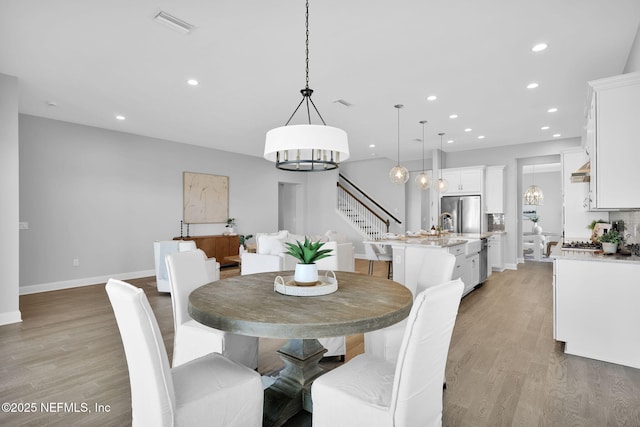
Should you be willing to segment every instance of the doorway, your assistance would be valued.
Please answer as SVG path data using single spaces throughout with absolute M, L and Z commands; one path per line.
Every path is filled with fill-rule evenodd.
M 296 234 L 303 234 L 304 226 L 302 184 L 278 182 L 278 230 L 287 230 L 291 233 Z
M 561 166 L 559 156 L 543 156 L 545 157 L 521 159 L 519 194 L 519 203 L 520 209 L 518 233 L 520 237 L 519 242 L 519 256 L 518 262 L 533 261 L 537 262 L 551 261 L 548 255 L 553 244 L 560 241 L 562 236 L 562 181 Z M 538 203 L 528 203 L 525 199 L 524 194 L 533 184 L 541 189 L 543 194 L 543 200 Z

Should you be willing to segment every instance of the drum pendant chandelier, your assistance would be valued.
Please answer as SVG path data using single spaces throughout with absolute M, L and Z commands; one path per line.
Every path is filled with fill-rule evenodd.
M 543 205 L 544 195 L 542 189 L 535 184 L 535 165 L 533 165 L 533 173 L 532 184 L 523 195 L 524 200 L 524 204 L 529 205 Z
M 349 151 L 347 135 L 344 130 L 326 125 L 325 122 L 311 98 L 313 90 L 309 88 L 309 4 L 307 0 L 305 17 L 306 29 L 306 86 L 301 91 L 302 99 L 284 126 L 273 129 L 267 132 L 265 141 L 264 158 L 275 163 L 278 169 L 301 172 L 311 172 L 332 170 L 338 168 L 340 162 L 349 158 Z M 295 125 L 289 126 L 290 122 L 303 103 L 306 103 L 308 124 Z M 312 106 L 323 125 L 311 125 L 310 105 Z
M 409 177 L 409 173 L 406 167 L 400 165 L 400 109 L 403 108 L 403 104 L 398 104 L 393 107 L 396 108 L 398 112 L 398 158 L 397 165 L 392 168 L 389 173 L 389 177 L 391 181 L 395 184 L 404 184 L 408 181 Z

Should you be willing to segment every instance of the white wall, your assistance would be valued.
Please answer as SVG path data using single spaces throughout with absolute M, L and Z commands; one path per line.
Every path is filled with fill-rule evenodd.
M 19 160 L 18 105 L 18 79 L 9 75 L 0 74 L 0 198 L 2 205 L 0 212 L 0 269 L 2 276 L 0 283 L 0 325 L 22 321 L 19 309 L 19 295 L 18 291 L 19 279 L 19 265 L 18 248 L 20 243 L 18 226 L 19 218 Z
M 628 57 L 627 62 L 624 68 L 624 73 L 640 72 L 640 25 L 639 25 L 633 44 Z
M 182 172 L 187 171 L 229 176 L 229 216 L 236 218 L 237 232 L 243 234 L 277 231 L 278 225 L 278 181 L 306 183 L 306 175 L 280 171 L 263 159 L 162 140 L 24 115 L 20 115 L 20 220 L 29 222 L 30 228 L 20 234 L 20 284 L 22 293 L 103 282 L 105 277 L 138 277 L 154 272 L 152 241 L 179 237 L 182 214 Z M 224 224 L 191 225 L 190 235 L 219 234 L 225 231 Z M 72 267 L 72 259 L 80 260 L 79 267 Z M 16 228 L 17 218 L 12 220 L 12 230 Z

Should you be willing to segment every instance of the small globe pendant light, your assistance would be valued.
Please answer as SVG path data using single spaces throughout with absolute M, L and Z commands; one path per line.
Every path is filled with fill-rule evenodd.
M 400 165 L 400 109 L 404 107 L 401 103 L 394 106 L 398 112 L 398 158 L 397 165 L 392 168 L 389 173 L 389 177 L 391 181 L 395 184 L 404 184 L 408 181 L 409 177 L 409 173 L 406 167 Z
M 440 177 L 437 181 L 435 185 L 435 188 L 437 192 L 441 194 L 446 193 L 449 187 L 449 184 L 447 180 L 442 178 L 442 149 L 443 145 L 442 140 L 444 133 L 440 132 L 442 133 L 437 134 L 440 136 L 440 156 L 439 173 Z
M 419 189 L 423 190 L 427 190 L 431 183 L 431 179 L 425 171 L 425 124 L 428 122 L 425 120 L 423 120 L 418 123 L 422 124 L 422 172 L 415 177 L 415 182 Z

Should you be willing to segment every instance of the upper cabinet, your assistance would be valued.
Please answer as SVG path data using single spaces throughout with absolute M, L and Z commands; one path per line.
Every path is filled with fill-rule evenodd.
M 485 193 L 485 213 L 504 213 L 504 177 L 505 165 L 500 166 L 490 166 L 486 168 L 485 183 L 486 190 Z
M 442 170 L 442 178 L 447 180 L 449 184 L 449 188 L 445 195 L 472 194 L 482 194 L 483 185 L 484 167 L 469 167 L 467 168 L 451 168 Z
M 640 163 L 640 73 L 630 73 L 619 76 L 589 82 L 589 96 L 585 129 L 583 142 L 591 163 L 590 181 L 590 208 L 601 210 L 629 209 L 640 208 L 640 192 L 632 188 L 638 179 L 637 169 Z

